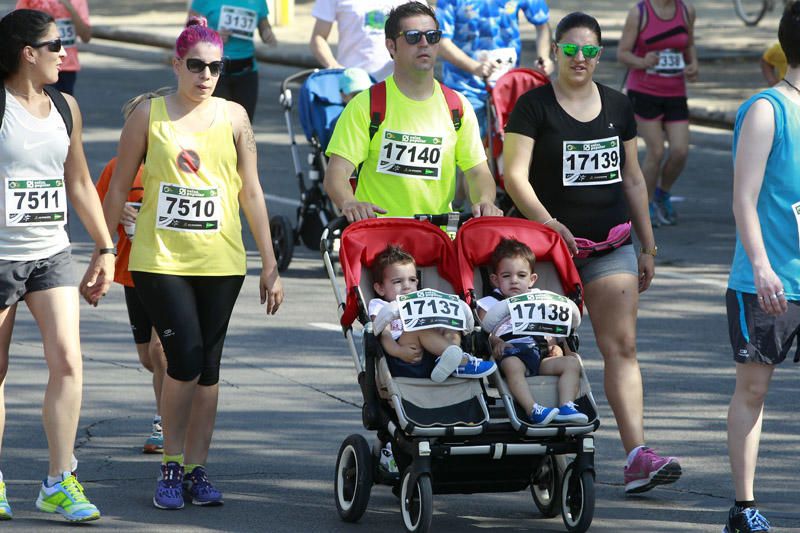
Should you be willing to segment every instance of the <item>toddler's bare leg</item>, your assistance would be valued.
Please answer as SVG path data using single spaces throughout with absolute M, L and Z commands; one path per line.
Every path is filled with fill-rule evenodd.
M 525 364 L 518 357 L 504 357 L 500 363 L 505 378 L 513 397 L 523 408 L 528 417 L 532 411 L 535 401 L 525 378 L 526 370 Z
M 574 401 L 579 391 L 580 375 L 581 369 L 579 359 L 569 356 L 548 357 L 541 361 L 538 374 L 559 376 L 558 387 L 560 406 L 570 401 Z

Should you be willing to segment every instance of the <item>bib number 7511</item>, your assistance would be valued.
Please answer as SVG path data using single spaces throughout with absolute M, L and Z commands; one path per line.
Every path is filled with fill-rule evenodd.
M 457 296 L 430 289 L 426 289 L 403 295 L 399 295 L 397 299 L 404 331 L 414 331 L 439 327 L 461 331 L 465 326 L 466 321 L 462 305 Z

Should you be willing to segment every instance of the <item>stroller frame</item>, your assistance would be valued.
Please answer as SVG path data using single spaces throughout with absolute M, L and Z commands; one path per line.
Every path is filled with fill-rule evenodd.
M 377 432 L 378 442 L 391 442 L 400 475 L 392 475 L 378 468 L 379 447 L 371 447 L 363 436 L 355 433 L 344 440 L 338 454 L 335 478 L 336 508 L 344 521 L 356 522 L 366 511 L 372 484 L 388 484 L 401 499 L 401 513 L 406 531 L 429 531 L 432 522 L 433 494 L 518 491 L 530 487 L 534 502 L 545 517 L 555 517 L 560 511 L 568 531 L 586 531 L 591 524 L 594 506 L 594 437 L 589 434 L 600 426 L 597 416 L 586 425 L 529 426 L 517 416 L 510 393 L 498 371 L 489 378 L 500 396 L 491 396 L 480 380 L 477 403 L 485 416 L 478 422 L 426 427 L 411 420 L 406 415 L 403 400 L 391 390 L 392 386 L 424 381 L 390 376 L 381 344 L 367 315 L 363 283 L 348 288 L 345 296 L 340 292 L 332 259 L 335 239 L 342 238 L 339 256 L 346 279 L 349 268 L 347 246 L 348 232 L 345 219 L 337 219 L 324 231 L 321 243 L 322 257 L 337 301 L 343 332 L 352 356 L 363 398 L 362 423 L 366 429 Z M 372 219 L 356 223 L 373 235 L 386 225 L 386 219 Z M 362 351 L 357 350 L 351 324 L 357 319 L 364 325 Z M 469 351 L 479 347 L 482 334 L 470 334 L 462 344 Z M 434 225 L 445 225 L 447 215 L 427 217 Z M 478 381 L 449 378 L 443 385 L 453 381 L 474 383 Z M 463 296 L 461 284 L 456 280 L 453 287 Z M 567 465 L 566 455 L 575 455 L 574 460 Z M 595 404 L 590 391 L 586 401 Z M 361 251 L 361 259 L 373 252 Z M 400 236 L 408 231 L 396 231 Z M 568 254 L 565 247 L 559 253 Z

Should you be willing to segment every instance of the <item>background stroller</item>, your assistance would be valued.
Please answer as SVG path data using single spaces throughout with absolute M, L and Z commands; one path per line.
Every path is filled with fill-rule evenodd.
M 345 69 L 311 69 L 296 73 L 286 78 L 281 84 L 280 103 L 283 108 L 287 129 L 290 139 L 290 147 L 293 165 L 300 192 L 301 205 L 297 208 L 297 220 L 295 229 L 286 216 L 272 216 L 271 225 L 274 247 L 280 271 L 287 268 L 292 259 L 294 243 L 298 240 L 311 250 L 318 250 L 322 231 L 336 215 L 334 207 L 322 188 L 322 181 L 327 165 L 326 149 L 336 121 L 344 108 L 339 89 L 339 80 Z M 307 176 L 295 134 L 292 110 L 297 103 L 298 117 L 304 134 L 312 149 L 307 158 L 308 171 Z M 299 94 L 296 103 L 292 90 L 299 88 Z
M 417 220 L 380 218 L 358 222 L 342 230 L 339 256 L 346 283 L 346 298 L 340 294 L 331 259 L 334 226 L 323 235 L 323 258 L 339 304 L 342 325 L 354 361 L 363 397 L 362 420 L 365 428 L 377 432 L 378 442 L 390 442 L 400 474 L 399 480 L 378 468 L 380 445 L 372 449 L 364 437 L 355 433 L 345 439 L 339 451 L 335 473 L 335 496 L 338 513 L 344 521 L 357 521 L 365 512 L 373 483 L 390 485 L 401 500 L 401 517 L 408 532 L 429 531 L 432 522 L 433 494 L 518 491 L 529 487 L 539 510 L 548 518 L 561 513 L 568 531 L 585 531 L 592 522 L 594 503 L 594 439 L 590 434 L 598 427 L 597 410 L 585 375 L 577 402 L 591 420 L 585 425 L 530 426 L 519 413 L 499 372 L 490 377 L 493 387 L 487 389 L 482 381 L 451 378 L 439 385 L 427 379 L 397 378 L 390 376 L 383 351 L 367 314 L 366 303 L 372 295 L 372 283 L 368 271 L 373 260 L 389 242 L 401 245 L 415 257 L 421 286 L 459 294 L 472 301 L 483 286 L 475 283 L 475 267 L 484 262 L 502 236 L 512 236 L 530 245 L 540 260 L 542 281 L 540 287 L 581 299 L 581 283 L 564 244 L 556 233 L 543 226 L 523 220 L 490 218 L 470 220 L 458 231 L 455 244 L 437 226 L 446 224 L 446 216 L 430 217 L 431 224 Z M 557 395 L 553 376 L 535 376 L 528 382 L 536 388 L 536 396 L 546 403 Z M 351 328 L 356 319 L 364 324 L 363 349 L 360 353 L 354 342 Z M 465 350 L 480 354 L 481 334 L 466 336 Z M 457 253 L 461 246 L 469 247 L 470 253 Z M 566 456 L 575 454 L 575 459 L 568 466 Z
M 498 187 L 504 190 L 502 157 L 504 134 L 504 129 L 513 108 L 520 96 L 532 89 L 548 84 L 550 80 L 543 71 L 526 68 L 515 68 L 509 70 L 497 79 L 493 86 L 487 83 L 488 100 L 487 105 L 487 121 L 489 164 Z M 508 215 L 514 205 L 507 195 L 502 194 L 498 196 L 498 206 Z

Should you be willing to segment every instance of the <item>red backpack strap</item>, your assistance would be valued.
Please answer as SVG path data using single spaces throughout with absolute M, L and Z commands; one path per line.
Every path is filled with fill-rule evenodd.
M 461 99 L 455 91 L 438 81 L 442 91 L 449 110 L 450 110 L 451 116 L 455 130 L 459 131 L 462 123 L 463 111 L 463 104 Z
M 382 81 L 372 85 L 369 90 L 370 94 L 370 115 L 369 136 L 370 142 L 377 132 L 386 115 L 386 82 Z

